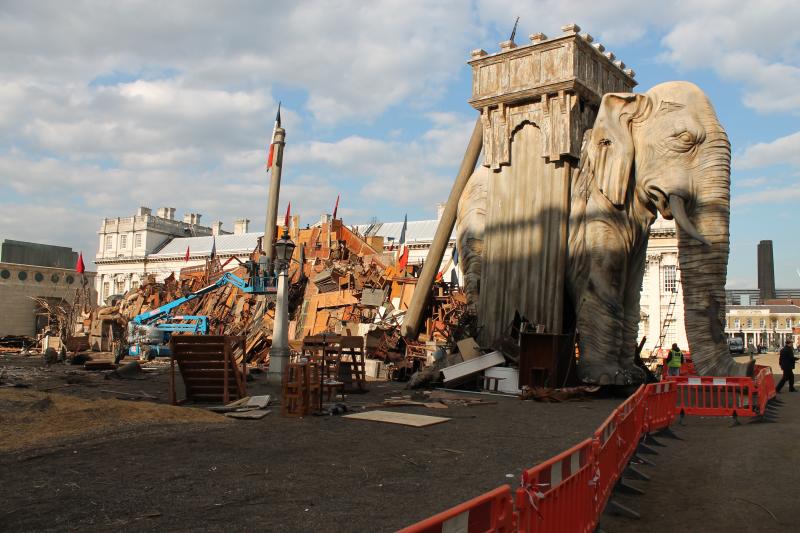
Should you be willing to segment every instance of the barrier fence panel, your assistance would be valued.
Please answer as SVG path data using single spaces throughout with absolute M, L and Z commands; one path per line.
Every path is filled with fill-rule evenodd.
M 512 491 L 510 485 L 504 485 L 493 490 L 415 524 L 402 529 L 398 533 L 511 533 L 516 531 L 515 514 L 513 509 Z
M 522 473 L 522 486 L 517 490 L 516 505 L 518 516 L 519 531 L 527 533 L 562 532 L 589 532 L 594 530 L 599 516 L 595 504 L 595 462 L 592 439 L 587 439 L 572 448 Z
M 621 473 L 617 468 L 619 451 L 619 439 L 618 424 L 619 412 L 616 408 L 612 413 L 594 433 L 593 440 L 595 471 L 593 479 L 595 486 L 595 512 L 598 517 L 602 512 Z
M 672 423 L 676 415 L 677 391 L 677 385 L 673 382 L 666 381 L 647 385 L 645 391 L 645 420 L 643 426 L 643 433 L 647 433 L 661 430 L 669 427 Z
M 754 398 L 755 386 L 751 377 L 705 377 L 678 376 L 669 378 L 668 381 L 677 383 L 678 390 L 677 410 L 689 415 L 712 416 L 735 416 L 751 417 L 756 415 L 754 408 Z
M 755 383 L 755 390 L 757 397 L 758 412 L 762 415 L 765 413 L 767 402 L 774 398 L 776 395 L 775 383 L 771 367 L 756 365 L 754 381 Z
M 644 420 L 645 408 L 644 400 L 645 386 L 643 385 L 638 388 L 636 392 L 631 396 L 617 408 L 618 414 L 618 439 L 617 472 L 621 472 L 626 468 L 627 464 L 634 453 L 638 444 L 641 433 Z

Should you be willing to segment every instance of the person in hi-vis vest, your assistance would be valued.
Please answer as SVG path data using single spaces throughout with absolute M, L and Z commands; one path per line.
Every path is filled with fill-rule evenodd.
M 677 343 L 673 343 L 672 347 L 666 360 L 666 362 L 668 369 L 668 374 L 671 376 L 676 376 L 680 375 L 680 368 L 684 361 L 684 356 L 682 352 L 678 347 Z

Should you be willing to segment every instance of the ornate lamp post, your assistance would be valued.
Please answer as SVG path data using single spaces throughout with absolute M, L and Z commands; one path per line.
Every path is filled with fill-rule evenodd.
M 275 254 L 275 267 L 278 274 L 277 287 L 277 296 L 272 344 L 270 351 L 270 360 L 268 374 L 269 382 L 280 383 L 283 372 L 287 366 L 290 355 L 288 341 L 288 268 L 296 245 L 291 239 L 286 228 L 281 238 L 274 243 Z

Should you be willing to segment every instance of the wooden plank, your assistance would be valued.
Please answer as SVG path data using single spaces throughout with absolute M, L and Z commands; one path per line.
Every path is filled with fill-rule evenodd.
M 221 360 L 217 361 L 187 361 L 177 360 L 182 372 L 186 369 L 219 369 L 221 370 L 225 368 L 225 362 Z
M 474 338 L 470 337 L 458 341 L 456 343 L 459 351 L 464 361 L 467 361 L 476 358 L 484 354 L 480 351 L 480 347 L 477 343 Z
M 271 410 L 258 409 L 246 411 L 236 412 L 231 412 L 225 413 L 226 418 L 227 417 L 239 419 L 260 419 L 271 413 Z
M 446 422 L 451 418 L 415 414 L 376 410 L 353 414 L 344 415 L 343 418 L 381 422 L 416 427 L 425 427 Z

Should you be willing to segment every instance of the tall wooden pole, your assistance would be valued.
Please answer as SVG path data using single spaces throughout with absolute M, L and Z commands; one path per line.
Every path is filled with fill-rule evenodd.
M 262 247 L 271 269 L 274 256 L 274 251 L 273 246 L 276 239 L 276 226 L 280 188 L 282 165 L 282 157 L 285 144 L 285 129 L 278 127 L 275 131 L 273 163 L 271 169 L 271 178 L 269 192 L 264 234 L 262 241 Z
M 459 200 L 466 185 L 476 166 L 483 144 L 483 125 L 481 115 L 477 120 L 455 181 L 439 222 L 433 241 L 417 283 L 412 299 L 403 321 L 402 333 L 406 338 L 417 339 L 422 319 L 422 313 L 429 297 L 432 286 L 454 227 Z

